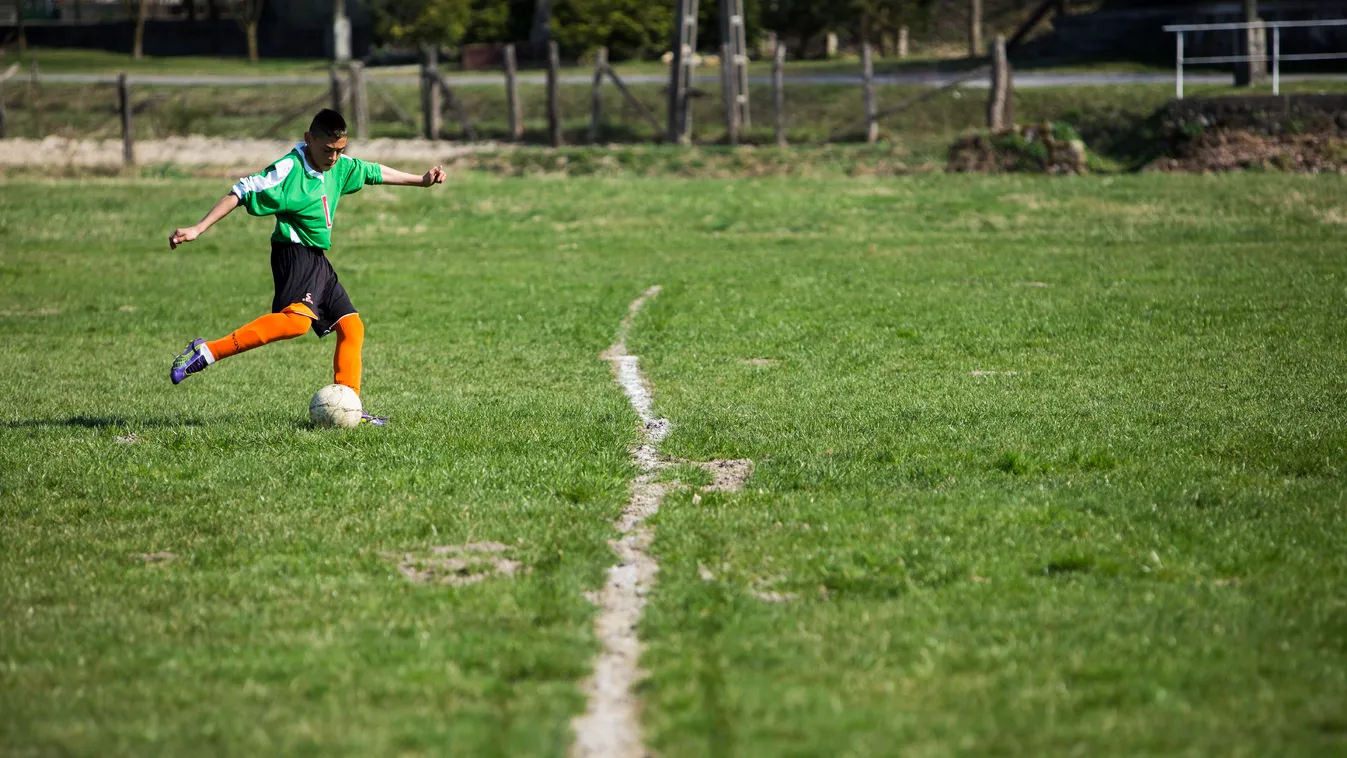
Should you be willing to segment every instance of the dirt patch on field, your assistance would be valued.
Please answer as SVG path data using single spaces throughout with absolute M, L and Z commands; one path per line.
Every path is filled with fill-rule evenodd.
M 135 560 L 141 561 L 148 565 L 161 565 L 179 560 L 178 555 L 171 552 L 163 551 L 151 553 L 140 553 L 132 554 L 131 558 Z
M 753 358 L 749 359 L 741 359 L 740 362 L 744 365 L 758 367 L 772 367 L 778 365 L 778 361 L 776 359 L 764 358 Z
M 715 460 L 708 462 L 676 461 L 680 463 L 689 463 L 706 471 L 712 475 L 714 482 L 700 489 L 707 491 L 719 491 L 736 492 L 742 490 L 745 483 L 753 471 L 753 461 L 746 459 L 733 459 L 731 460 Z
M 522 568 L 519 561 L 504 556 L 514 549 L 509 546 L 493 542 L 478 542 L 460 545 L 430 547 L 429 555 L 410 553 L 385 553 L 383 557 L 396 561 L 399 572 L 410 581 L 420 584 L 441 584 L 453 586 L 462 586 L 479 582 L 494 576 L 512 577 Z

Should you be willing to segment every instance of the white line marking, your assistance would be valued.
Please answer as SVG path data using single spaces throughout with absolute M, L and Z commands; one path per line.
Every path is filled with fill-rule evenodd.
M 594 663 L 593 675 L 582 686 L 588 697 L 587 711 L 572 723 L 577 737 L 570 754 L 575 758 L 642 758 L 647 754 L 643 746 L 634 687 L 643 675 L 638 663 L 642 646 L 635 630 L 648 594 L 659 568 L 648 552 L 654 535 L 644 522 L 658 511 L 667 487 L 653 480 L 661 462 L 655 446 L 669 433 L 669 421 L 655 416 L 649 386 L 640 372 L 638 357 L 628 354 L 625 342 L 635 317 L 648 299 L 660 293 L 659 285 L 651 287 L 632 303 L 619 328 L 614 344 L 600 356 L 611 363 L 617 383 L 622 387 L 644 425 L 640 442 L 632 451 L 633 460 L 645 472 L 631 483 L 631 498 L 614 526 L 621 537 L 610 543 L 620 561 L 610 568 L 604 588 L 595 599 L 599 609 L 594 628 L 603 648 Z
M 658 511 L 667 492 L 678 483 L 656 481 L 661 467 L 687 462 L 711 473 L 714 481 L 702 491 L 739 491 L 753 471 L 752 460 L 718 460 L 705 463 L 666 459 L 656 449 L 672 428 L 670 422 L 655 415 L 650 386 L 640 371 L 639 358 L 629 354 L 625 343 L 635 318 L 647 301 L 662 290 L 657 284 L 633 301 L 619 327 L 614 344 L 600 356 L 612 365 L 613 373 L 643 423 L 641 438 L 630 454 L 643 473 L 631 482 L 629 502 L 614 525 L 620 538 L 609 542 L 620 561 L 609 569 L 604 589 L 591 598 L 599 608 L 594 628 L 602 648 L 595 661 L 592 675 L 582 686 L 589 700 L 586 712 L 571 723 L 577 736 L 571 751 L 572 758 L 643 758 L 648 754 L 643 745 L 635 686 L 644 675 L 638 666 L 642 647 L 636 629 L 648 594 L 654 585 L 658 567 L 650 552 L 653 534 L 644 522 Z

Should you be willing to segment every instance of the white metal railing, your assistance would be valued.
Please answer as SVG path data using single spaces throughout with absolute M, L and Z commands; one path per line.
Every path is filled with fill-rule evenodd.
M 1267 21 L 1203 24 L 1171 25 L 1163 27 L 1165 32 L 1175 32 L 1177 49 L 1176 62 L 1176 91 L 1178 100 L 1184 97 L 1184 75 L 1183 68 L 1185 64 L 1203 64 L 1257 62 L 1272 62 L 1273 93 L 1280 94 L 1280 65 L 1282 61 L 1347 60 L 1347 53 L 1330 53 L 1282 55 L 1280 51 L 1280 30 L 1284 28 L 1335 27 L 1347 26 L 1347 19 L 1333 20 L 1287 21 L 1274 22 Z M 1241 31 L 1251 29 L 1268 29 L 1272 31 L 1272 54 L 1197 57 L 1184 58 L 1184 33 L 1191 31 Z

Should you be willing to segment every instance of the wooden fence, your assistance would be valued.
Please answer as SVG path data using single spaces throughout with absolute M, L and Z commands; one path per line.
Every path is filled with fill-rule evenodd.
M 328 89 L 316 97 L 288 108 L 261 136 L 273 138 L 298 119 L 325 105 L 348 115 L 353 138 L 369 139 L 371 123 L 370 96 L 380 99 L 397 120 L 416 129 L 427 140 L 443 140 L 446 111 L 458 123 L 463 139 L 476 141 L 480 136 L 476 123 L 456 91 L 454 81 L 439 71 L 436 50 L 424 47 L 419 68 L 420 109 L 419 120 L 401 106 L 385 86 L 370 75 L 359 61 L 330 69 Z M 829 142 L 862 140 L 873 144 L 880 139 L 882 121 L 975 79 L 990 76 L 986 126 L 995 131 L 1013 126 L 1013 89 L 1005 37 L 997 37 L 990 46 L 990 62 L 938 87 L 934 87 L 885 109 L 879 106 L 871 45 L 862 45 L 860 118 L 830 132 Z M 595 53 L 591 86 L 587 144 L 597 144 L 603 134 L 603 89 L 610 81 L 638 118 L 651 126 L 656 142 L 668 138 L 660 117 L 638 98 L 610 64 L 606 48 Z M 125 72 L 117 76 L 117 119 L 120 123 L 125 164 L 135 164 L 134 123 L 136 115 L 188 94 L 155 94 L 137 104 L 133 100 L 133 82 Z M 725 143 L 740 145 L 748 95 L 728 66 L 722 65 L 721 88 L 724 101 Z M 546 142 L 555 147 L 563 145 L 559 57 L 554 42 L 550 47 L 546 65 Z M 524 134 L 516 51 L 513 45 L 505 47 L 502 71 L 508 115 L 508 140 L 520 142 Z M 787 147 L 787 110 L 784 44 L 777 46 L 773 58 L 771 85 L 775 145 Z M 17 72 L 17 63 L 0 75 L 0 139 L 5 134 L 4 83 Z M 113 126 L 110 122 L 95 133 Z

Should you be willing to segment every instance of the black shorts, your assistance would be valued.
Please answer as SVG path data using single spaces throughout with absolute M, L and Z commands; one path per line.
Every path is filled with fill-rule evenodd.
M 274 283 L 273 313 L 279 313 L 292 304 L 300 304 L 310 309 L 316 317 L 311 328 L 320 337 L 330 333 L 339 319 L 357 312 L 322 249 L 297 244 L 272 241 L 271 264 Z

